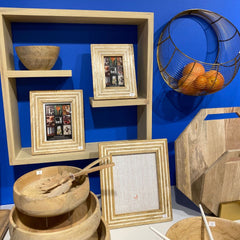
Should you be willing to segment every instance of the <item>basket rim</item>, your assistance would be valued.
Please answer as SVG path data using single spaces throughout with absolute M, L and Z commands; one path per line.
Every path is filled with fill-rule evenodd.
M 240 59 L 240 50 L 238 53 L 235 57 L 225 62 L 219 63 L 213 62 L 215 63 L 210 63 L 198 60 L 194 58 L 189 56 L 183 52 L 177 47 L 170 34 L 170 33 L 169 29 L 173 21 L 181 17 L 186 16 L 193 16 L 192 12 L 197 13 L 199 14 L 193 14 L 196 16 L 197 16 L 208 22 L 205 18 L 201 17 L 201 16 L 199 13 L 203 12 L 206 12 L 215 14 L 219 16 L 219 18 L 223 18 L 224 19 L 228 22 L 236 29 L 236 33 L 240 36 L 240 33 L 234 24 L 226 18 L 219 14 L 209 10 L 201 9 L 195 8 L 197 9 L 188 9 L 181 12 L 174 16 L 166 25 L 162 31 L 157 45 L 157 59 L 160 72 L 163 71 L 160 69 L 159 56 L 159 47 L 165 39 L 162 42 L 161 39 L 163 34 L 166 29 L 168 28 L 169 35 L 168 36 L 166 39 L 170 39 L 170 40 L 177 51 L 178 51 L 186 57 L 195 62 L 201 63 L 206 65 L 215 66 L 223 66 L 229 63 L 234 61 L 238 62 Z M 215 33 L 217 32 L 213 29 Z

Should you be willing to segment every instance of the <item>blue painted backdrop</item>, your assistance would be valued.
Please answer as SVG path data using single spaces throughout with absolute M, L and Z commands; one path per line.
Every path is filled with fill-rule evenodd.
M 137 35 L 135 26 L 74 25 L 54 24 L 13 24 L 13 34 L 14 46 L 33 44 L 49 44 L 61 46 L 59 58 L 54 69 L 72 69 L 74 77 L 65 79 L 18 79 L 17 82 L 21 135 L 23 147 L 30 146 L 30 123 L 28 94 L 30 90 L 73 89 L 83 89 L 84 93 L 85 128 L 87 142 L 111 140 L 133 139 L 137 138 L 136 119 L 136 107 L 126 107 L 91 109 L 88 98 L 93 95 L 90 50 L 89 43 L 133 43 L 136 50 L 137 42 Z M 153 138 L 167 138 L 169 145 L 169 154 L 171 183 L 175 185 L 174 141 L 189 123 L 198 111 L 203 108 L 239 106 L 240 102 L 239 73 L 229 86 L 217 93 L 202 97 L 185 96 L 173 91 L 166 85 L 161 77 L 157 66 L 156 53 L 156 47 L 161 32 L 164 26 L 173 16 L 186 9 L 195 8 L 207 9 L 218 13 L 229 19 L 239 30 L 240 20 L 240 3 L 236 0 L 223 0 L 213 1 L 203 0 L 198 2 L 191 0 L 171 1 L 159 1 L 155 0 L 141 1 L 131 0 L 114 1 L 106 0 L 101 1 L 93 0 L 86 1 L 68 0 L 35 1 L 23 0 L 19 1 L 7 0 L 0 0 L 0 7 L 47 8 L 94 10 L 131 11 L 154 12 L 154 48 L 153 71 Z M 17 166 L 9 166 L 5 124 L 2 100 L 2 92 L 0 91 L 0 168 L 0 204 L 13 204 L 12 189 L 15 180 L 23 174 L 31 170 L 49 165 L 40 164 Z M 176 31 L 184 49 L 200 56 L 206 48 L 205 43 L 206 39 L 196 25 L 188 28 L 181 28 Z M 100 193 L 99 175 L 96 173 L 91 175 L 90 181 L 92 191 Z M 82 167 L 88 164 L 91 160 L 66 162 L 66 164 Z M 15 55 L 15 69 L 22 69 L 23 67 Z M 182 39 L 188 33 L 188 38 Z

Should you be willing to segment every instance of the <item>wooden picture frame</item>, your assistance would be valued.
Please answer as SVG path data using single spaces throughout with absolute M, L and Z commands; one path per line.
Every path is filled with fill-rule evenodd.
M 85 150 L 84 118 L 83 111 L 83 94 L 82 90 L 57 90 L 53 91 L 30 91 L 30 103 L 31 127 L 32 155 L 58 153 L 80 151 Z
M 137 98 L 136 76 L 135 74 L 134 51 L 132 44 L 91 44 L 91 52 L 92 70 L 93 80 L 94 100 L 119 99 L 133 98 Z
M 123 141 L 107 142 L 99 143 L 99 157 L 110 156 L 110 158 L 103 161 L 116 163 L 114 167 L 105 169 L 100 171 L 102 213 L 103 217 L 108 224 L 110 228 L 115 228 L 169 221 L 172 220 L 172 216 L 171 195 L 168 156 L 167 139 L 158 139 L 156 140 L 145 140 Z

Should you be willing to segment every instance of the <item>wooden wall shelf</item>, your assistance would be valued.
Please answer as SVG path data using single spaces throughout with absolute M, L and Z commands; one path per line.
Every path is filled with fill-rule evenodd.
M 147 105 L 148 101 L 146 98 L 139 98 L 141 97 L 134 99 L 129 99 L 111 100 L 95 100 L 91 97 L 90 99 L 90 103 L 93 108 L 104 107 L 128 106 L 134 106 L 143 105 Z
M 137 111 L 138 139 L 152 139 L 152 86 L 153 64 L 153 13 L 141 12 L 98 11 L 78 10 L 44 9 L 8 8 L 0 8 L 0 57 L 1 79 L 7 136 L 9 159 L 10 165 L 28 164 L 46 162 L 68 161 L 73 160 L 93 158 L 98 157 L 98 143 L 87 143 L 85 151 L 77 153 L 56 154 L 37 156 L 32 156 L 29 148 L 22 148 L 21 141 L 18 108 L 18 102 L 16 92 L 16 78 L 43 77 L 72 77 L 71 70 L 30 71 L 15 71 L 14 65 L 12 35 L 11 23 L 15 22 L 48 23 L 106 24 L 127 25 L 136 25 L 138 33 L 138 51 L 137 55 L 138 71 L 138 95 L 142 97 L 134 100 L 100 101 L 97 102 L 90 99 L 91 107 L 122 106 L 137 105 Z
M 19 70 L 15 71 L 13 70 L 9 70 L 11 71 L 7 71 L 7 74 L 8 78 L 22 78 L 47 77 L 72 77 L 72 71 L 70 70 L 48 70 L 40 71 L 36 70 L 32 71 L 26 70 Z
M 98 158 L 98 142 L 94 142 L 92 143 L 86 143 L 86 148 L 84 151 L 78 152 L 65 153 L 57 154 L 37 155 L 33 156 L 31 152 L 31 148 L 22 148 L 19 153 L 14 162 L 14 165 L 30 164 L 39 163 L 59 162 L 64 161 L 68 161 L 84 159 Z

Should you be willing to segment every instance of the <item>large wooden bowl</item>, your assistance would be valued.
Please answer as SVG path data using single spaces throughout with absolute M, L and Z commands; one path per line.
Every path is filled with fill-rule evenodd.
M 86 201 L 73 210 L 67 213 L 58 216 L 52 217 L 32 217 L 24 214 L 19 211 L 14 207 L 11 211 L 9 219 L 9 231 L 11 240 L 54 240 L 52 239 L 60 240 L 64 240 L 68 239 L 75 240 L 88 240 L 92 235 L 93 237 L 99 226 L 101 218 L 100 206 L 97 198 L 91 191 Z
M 73 173 L 80 171 L 82 169 L 76 167 L 68 166 L 54 166 L 52 167 L 48 167 L 32 171 L 18 178 L 14 185 L 13 190 L 14 202 L 19 211 L 28 215 L 38 217 L 46 217 L 59 215 L 70 211 L 86 200 L 89 194 L 89 178 L 86 176 L 82 176 L 79 180 L 74 183 L 71 189 L 67 193 L 54 197 L 48 197 L 47 195 L 41 194 L 39 186 L 42 180 L 56 175 L 65 171 Z
M 174 240 L 209 240 L 209 239 L 202 217 L 191 217 L 193 218 L 188 218 L 180 221 L 176 223 L 168 230 L 166 235 L 169 239 Z M 207 222 L 211 224 L 210 228 L 213 236 L 213 239 L 220 240 L 239 240 L 240 238 L 240 224 L 232 221 L 220 218 L 212 217 L 207 217 Z
M 30 70 L 51 70 L 54 65 L 55 64 L 58 57 L 60 48 L 57 46 L 17 46 L 19 47 L 15 47 L 16 52 L 20 60 L 25 67 Z
M 102 217 L 101 220 L 101 221 L 97 230 L 88 240 L 110 240 L 110 234 L 108 226 L 103 219 Z

